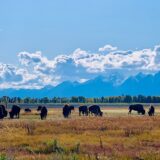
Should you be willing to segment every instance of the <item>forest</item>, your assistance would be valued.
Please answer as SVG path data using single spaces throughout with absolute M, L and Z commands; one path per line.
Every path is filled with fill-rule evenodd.
M 0 103 L 4 103 L 5 102 L 9 103 L 30 104 L 47 103 L 160 103 L 160 96 L 145 96 L 141 95 L 135 96 L 125 95 L 121 95 L 123 96 L 113 96 L 105 97 L 89 98 L 81 96 L 73 96 L 69 98 L 67 97 L 59 97 L 47 98 L 49 97 L 38 98 L 24 97 L 26 98 L 16 97 L 12 97 L 4 96 L 0 98 Z

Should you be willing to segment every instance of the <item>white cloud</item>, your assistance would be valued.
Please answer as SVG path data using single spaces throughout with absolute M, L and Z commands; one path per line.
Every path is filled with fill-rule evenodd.
M 155 46 L 154 51 L 155 52 L 154 54 L 156 55 L 154 56 L 154 62 L 152 61 L 153 64 L 154 66 L 154 63 L 157 64 L 158 66 L 160 66 L 160 45 L 157 46 Z M 153 59 L 152 60 L 153 60 Z
M 110 51 L 114 51 L 118 49 L 117 47 L 112 47 L 114 46 L 108 44 L 103 47 L 99 48 L 99 52 Z
M 23 80 L 23 76 L 22 76 L 21 72 L 24 72 L 20 69 L 19 69 L 12 65 L 2 64 L 0 64 L 0 81 L 3 82 L 3 81 L 8 82 L 12 81 L 14 82 L 21 81 Z
M 34 53 L 22 52 L 21 51 L 18 55 L 20 63 L 24 65 L 28 65 L 34 63 L 32 64 L 37 63 L 35 64 L 39 63 L 42 63 L 43 62 L 43 58 L 41 53 L 42 52 L 38 51 Z
M 123 77 L 126 77 L 135 74 L 139 72 L 150 73 L 154 73 L 160 70 L 160 46 L 156 46 L 152 49 L 147 49 L 132 51 L 127 51 L 117 50 L 117 47 L 112 47 L 111 45 L 107 45 L 99 49 L 99 51 L 109 51 L 106 53 L 93 53 L 83 50 L 79 48 L 72 53 L 67 55 L 59 55 L 50 59 L 46 57 L 39 51 L 34 53 L 24 52 L 19 52 L 18 56 L 20 64 L 16 65 L 18 66 L 4 64 L 0 63 L 0 88 L 41 88 L 47 85 L 55 85 L 66 80 L 77 81 L 81 83 L 86 81 L 99 75 L 102 75 L 108 77 L 111 75 L 113 77 L 114 73 L 117 74 L 117 73 Z

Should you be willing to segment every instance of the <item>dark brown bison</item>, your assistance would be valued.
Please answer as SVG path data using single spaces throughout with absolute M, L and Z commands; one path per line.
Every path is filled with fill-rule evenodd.
M 13 117 L 19 118 L 21 108 L 19 106 L 15 105 L 13 105 L 11 111 L 9 112 L 11 120 L 12 119 L 15 118 Z
M 41 120 L 46 119 L 48 112 L 47 108 L 44 106 L 41 108 L 41 111 L 40 116 Z
M 100 106 L 96 105 L 93 105 L 89 107 L 89 112 L 92 116 L 94 114 L 96 116 L 103 116 L 103 112 L 101 111 Z
M 3 109 L 1 105 L 0 107 L 0 119 L 3 119 L 4 117 Z
M 8 113 L 8 111 L 6 109 L 4 105 L 0 105 L 0 119 L 4 119 L 2 118 L 7 117 Z
M 43 106 L 38 106 L 37 111 L 41 111 L 42 107 Z
M 150 116 L 154 116 L 155 110 L 154 106 L 152 106 L 149 108 L 148 115 Z
M 63 108 L 63 114 L 64 118 L 68 118 L 71 114 L 72 110 L 74 110 L 74 106 L 65 105 Z
M 145 111 L 143 105 L 139 104 L 133 104 L 135 105 L 130 105 L 129 108 L 129 114 L 131 114 L 132 110 L 137 111 L 138 115 L 139 114 L 145 115 Z
M 88 107 L 86 106 L 80 106 L 79 109 L 79 115 L 80 117 L 82 113 L 83 117 L 84 115 L 87 116 L 88 116 Z
M 24 111 L 28 113 L 32 111 L 31 110 L 30 108 L 25 108 Z

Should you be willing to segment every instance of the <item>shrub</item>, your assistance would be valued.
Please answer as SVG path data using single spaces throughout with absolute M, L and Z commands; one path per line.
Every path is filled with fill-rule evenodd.
M 55 140 L 50 142 L 45 143 L 45 147 L 40 149 L 37 151 L 36 152 L 48 154 L 53 153 L 60 153 L 58 154 L 66 152 L 65 151 L 65 149 L 58 144 L 57 140 Z
M 53 152 L 60 153 L 64 152 L 64 148 L 58 145 L 58 144 L 57 140 L 54 140 L 53 143 L 52 142 L 49 146 L 53 147 L 52 148 Z
M 0 156 L 0 160 L 15 160 L 15 158 L 11 158 L 5 155 L 6 154 L 1 154 Z
M 7 157 L 4 155 L 0 155 L 0 160 L 7 160 Z
M 79 154 L 80 152 L 80 143 L 79 143 L 75 145 L 71 150 L 72 154 L 73 153 Z

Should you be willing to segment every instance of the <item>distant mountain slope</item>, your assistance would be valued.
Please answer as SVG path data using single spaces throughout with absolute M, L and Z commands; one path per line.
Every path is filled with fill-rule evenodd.
M 32 97 L 36 97 L 38 98 L 47 96 L 48 97 L 52 97 L 56 96 L 63 97 L 80 96 L 91 97 L 112 96 L 125 94 L 136 95 L 140 94 L 147 95 L 160 95 L 160 72 L 156 73 L 158 74 L 152 75 L 147 75 L 140 73 L 138 75 L 130 77 L 123 82 L 123 83 L 115 85 L 117 81 L 116 77 L 107 79 L 106 77 L 100 76 L 83 83 L 74 82 L 66 81 L 60 84 L 55 87 L 51 86 L 47 86 L 39 90 L 33 89 L 34 90 L 24 89 L 17 90 L 15 89 L 10 89 L 0 90 L 0 96 L 4 96 L 5 95 L 13 97 L 15 96 L 24 97 L 28 97 L 26 96 Z
M 119 86 L 120 90 L 121 93 L 126 94 L 135 95 L 139 94 L 148 95 L 160 95 L 160 72 L 154 75 L 146 75 L 141 73 L 137 75 L 134 77 L 129 77 L 124 83 Z

